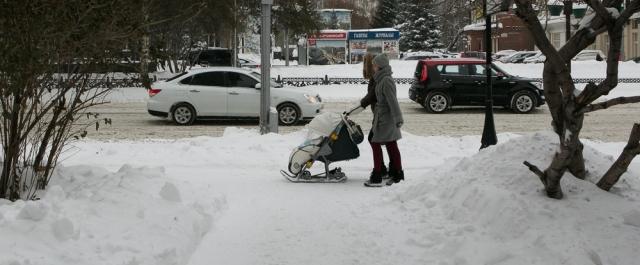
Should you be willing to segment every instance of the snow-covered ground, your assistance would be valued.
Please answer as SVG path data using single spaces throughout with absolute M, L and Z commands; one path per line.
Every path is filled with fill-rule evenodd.
M 478 152 L 480 136 L 426 137 L 405 133 L 399 143 L 407 181 L 390 187 L 369 189 L 362 186 L 370 171 L 372 158 L 369 144 L 360 144 L 361 158 L 337 163 L 349 176 L 348 182 L 337 184 L 296 184 L 287 182 L 277 171 L 286 168 L 290 151 L 304 140 L 306 132 L 260 135 L 254 130 L 227 128 L 223 136 L 135 141 L 103 141 L 86 140 L 77 142 L 66 152 L 51 184 L 38 201 L 0 202 L 0 265 L 124 264 L 128 265 L 157 264 L 537 264 L 636 264 L 640 245 L 640 161 L 636 160 L 611 193 L 602 191 L 593 184 L 608 168 L 623 148 L 624 143 L 585 141 L 585 154 L 589 175 L 586 181 L 578 180 L 567 174 L 562 182 L 566 198 L 560 201 L 545 198 L 540 180 L 521 164 L 526 160 L 545 168 L 557 147 L 557 138 L 549 132 L 521 135 L 507 133 L 499 135 L 499 145 Z M 365 85 L 306 86 L 329 101 L 355 100 L 364 94 Z M 147 98 L 144 88 L 120 89 L 109 97 L 114 102 L 142 101 Z M 324 73 L 336 76 L 357 77 L 362 69 L 357 65 L 324 67 Z M 321 73 L 321 67 L 274 68 L 286 77 L 302 72 Z M 512 73 L 534 77 L 541 65 L 512 65 Z M 411 77 L 412 65 L 396 60 L 393 64 L 399 77 Z M 638 77 L 637 66 L 624 64 L 621 76 Z M 622 86 L 617 93 L 638 95 L 637 88 Z M 586 71 L 597 66 L 575 63 L 573 72 Z M 406 85 L 398 85 L 398 95 L 406 100 Z
M 640 237 L 640 164 L 637 160 L 611 193 L 600 191 L 593 183 L 606 170 L 622 147 L 622 143 L 585 142 L 585 156 L 590 174 L 586 182 L 567 175 L 563 180 L 566 197 L 562 202 L 546 198 L 538 179 L 521 164 L 525 160 L 546 167 L 556 147 L 556 137 L 549 133 L 524 135 L 500 134 L 501 144 L 478 152 L 479 137 L 424 137 L 407 134 L 400 142 L 407 181 L 390 187 L 371 189 L 362 187 L 371 166 L 370 146 L 361 144 L 361 157 L 352 161 L 336 163 L 351 177 L 345 184 L 296 184 L 287 182 L 277 171 L 286 167 L 290 150 L 302 141 L 306 133 L 302 131 L 284 135 L 259 135 L 256 131 L 228 128 L 223 137 L 201 137 L 177 140 L 153 140 L 133 142 L 77 142 L 69 151 L 53 182 L 41 200 L 32 202 L 0 202 L 0 264 L 271 264 L 558 264 L 632 264 L 636 263 Z

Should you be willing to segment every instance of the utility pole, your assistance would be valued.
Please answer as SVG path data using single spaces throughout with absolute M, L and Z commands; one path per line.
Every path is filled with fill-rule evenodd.
M 238 48 L 237 50 L 238 42 L 237 29 L 238 25 L 237 18 L 237 0 L 234 0 L 234 6 L 233 10 L 234 14 L 233 27 L 233 38 L 232 42 L 233 48 L 233 57 L 232 66 L 234 67 L 238 67 L 237 63 L 238 61 Z
M 272 121 L 269 116 L 271 104 L 270 95 L 270 69 L 271 65 L 270 61 L 271 39 L 271 8 L 273 4 L 273 0 L 262 0 L 261 13 L 262 11 L 261 41 L 261 82 L 260 123 L 259 125 L 261 134 L 268 134 L 271 130 L 270 123 L 278 123 L 277 119 Z

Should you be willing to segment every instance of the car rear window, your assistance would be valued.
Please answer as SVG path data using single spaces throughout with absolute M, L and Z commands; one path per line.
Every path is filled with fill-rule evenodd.
M 172 77 L 166 80 L 166 82 L 168 82 L 174 80 L 187 74 L 187 72 L 181 72 L 183 73 L 179 73 L 179 74 Z
M 460 75 L 465 74 L 464 67 L 463 67 L 460 65 L 438 65 L 436 68 L 440 73 L 445 74 Z
M 192 79 L 190 84 L 192 85 L 209 86 L 225 86 L 225 72 L 207 72 L 205 73 L 201 73 L 194 75 Z

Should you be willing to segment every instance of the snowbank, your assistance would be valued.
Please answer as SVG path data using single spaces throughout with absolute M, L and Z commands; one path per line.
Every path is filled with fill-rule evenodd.
M 188 196 L 192 189 L 167 178 L 163 167 L 133 167 L 125 164 L 116 173 L 97 166 L 84 166 L 60 167 L 43 197 L 37 201 L 18 202 L 0 201 L 0 233 L 3 239 L 0 243 L 0 264 L 20 265 L 37 264 L 137 264 L 185 264 L 203 237 L 209 230 L 212 222 L 226 206 L 223 196 L 206 201 L 195 201 Z
M 640 202 L 640 183 L 637 172 L 629 171 L 611 193 L 601 191 L 594 184 L 613 162 L 613 158 L 592 148 L 588 143 L 585 147 L 584 153 L 589 173 L 587 181 L 578 180 L 567 173 L 561 182 L 566 196 L 560 201 L 546 198 L 543 194 L 541 182 L 521 162 L 527 160 L 542 167 L 547 167 L 557 147 L 557 137 L 550 133 L 539 133 L 514 139 L 484 150 L 461 161 L 440 167 L 435 175 L 430 174 L 423 183 L 399 189 L 390 194 L 392 201 L 403 204 L 404 214 L 408 214 L 407 223 L 421 223 L 416 229 L 423 230 L 409 240 L 414 244 L 423 245 L 431 261 L 439 261 L 443 264 L 635 264 L 640 238 Z

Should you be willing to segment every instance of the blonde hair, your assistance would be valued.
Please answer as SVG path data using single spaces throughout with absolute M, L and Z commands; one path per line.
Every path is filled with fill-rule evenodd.
M 374 72 L 374 68 L 373 61 L 374 57 L 373 54 L 369 53 L 368 53 L 364 56 L 363 63 L 363 77 L 366 79 L 371 79 L 373 76 Z

